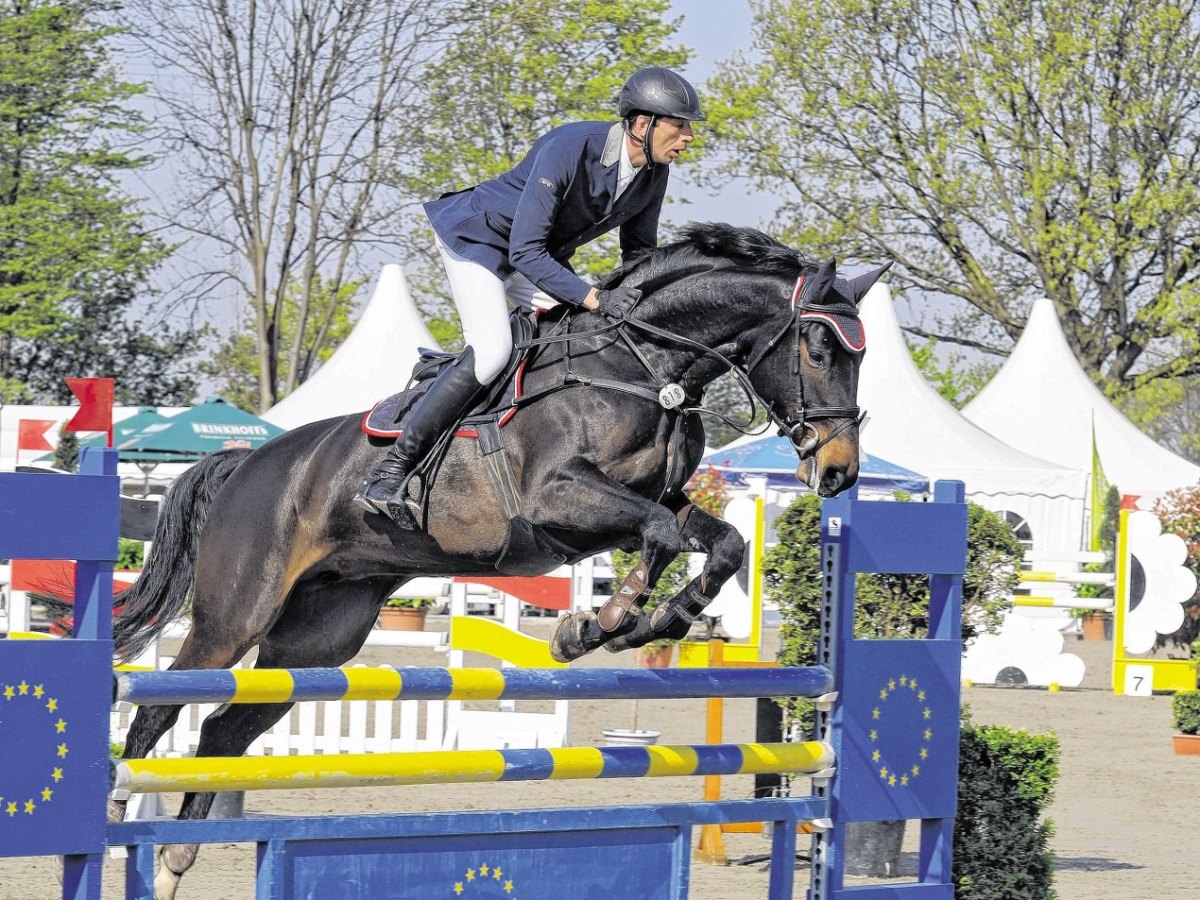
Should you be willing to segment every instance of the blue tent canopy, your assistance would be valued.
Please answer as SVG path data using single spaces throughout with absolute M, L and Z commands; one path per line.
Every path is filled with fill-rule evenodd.
M 795 477 L 798 461 L 796 452 L 788 439 L 776 436 L 766 436 L 754 441 L 712 451 L 702 459 L 701 466 L 713 466 L 734 486 L 745 486 L 748 477 L 766 477 L 768 486 L 783 490 L 808 490 Z M 859 486 L 864 489 L 888 493 L 898 490 L 914 493 L 929 493 L 929 480 L 926 476 L 864 452 L 860 458 Z

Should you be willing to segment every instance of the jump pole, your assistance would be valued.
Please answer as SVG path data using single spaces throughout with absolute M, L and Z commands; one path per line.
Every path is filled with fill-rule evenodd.
M 564 874 L 606 896 L 669 900 L 686 897 L 691 830 L 704 824 L 746 821 L 773 823 L 769 897 L 791 898 L 797 822 L 812 820 L 815 830 L 810 900 L 952 900 L 950 850 L 956 790 L 961 581 L 965 565 L 966 510 L 961 483 L 938 484 L 931 504 L 873 503 L 841 498 L 826 503 L 822 528 L 822 635 L 816 668 L 832 673 L 837 696 L 818 708 L 816 746 L 836 764 L 813 774 L 814 796 L 628 807 L 281 819 L 106 823 L 103 815 L 108 785 L 107 725 L 112 671 L 110 583 L 117 528 L 115 453 L 84 450 L 80 477 L 30 481 L 40 476 L 0 476 L 0 555 L 77 560 L 75 641 L 12 642 L 0 657 L 0 682 L 13 696 L 0 728 L 20 727 L 23 751 L 4 774 L 0 794 L 23 797 L 21 816 L 0 816 L 0 855 L 65 855 L 63 896 L 79 900 L 100 898 L 100 868 L 106 846 L 128 846 L 127 897 L 149 897 L 154 844 L 254 841 L 259 845 L 258 898 L 340 895 L 350 876 L 367 895 L 420 898 L 462 893 L 464 872 L 502 865 L 524 900 L 561 900 Z M 853 637 L 854 580 L 857 572 L 928 573 L 932 597 L 929 640 L 861 641 Z M 921 819 L 918 881 L 906 884 L 844 888 L 842 854 L 847 822 Z M 632 755 L 602 755 L 619 748 L 586 748 L 635 775 Z M 63 508 L 79 514 L 79 526 L 66 533 L 57 518 Z M 772 759 L 761 766 L 801 765 L 800 759 Z M 206 760 L 218 776 L 232 759 Z M 646 753 L 637 764 L 663 765 Z M 716 670 L 709 676 L 721 682 L 730 670 Z

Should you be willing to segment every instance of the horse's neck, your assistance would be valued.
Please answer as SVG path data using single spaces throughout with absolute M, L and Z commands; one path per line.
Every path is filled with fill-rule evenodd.
M 683 342 L 673 344 L 667 340 L 658 345 L 658 354 L 676 375 L 688 374 L 695 378 L 702 378 L 705 385 L 727 369 L 721 356 L 737 364 L 746 362 L 740 357 L 745 336 L 759 326 L 771 312 L 761 296 L 748 294 L 742 296 L 722 295 L 709 286 L 698 290 L 687 292 L 678 288 L 666 290 L 654 296 L 645 308 L 644 317 L 651 326 L 678 336 L 715 352 L 709 353 L 688 346 Z

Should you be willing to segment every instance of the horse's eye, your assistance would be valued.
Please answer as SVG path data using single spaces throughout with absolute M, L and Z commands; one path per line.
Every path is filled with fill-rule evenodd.
M 815 328 L 809 333 L 807 344 L 808 355 L 811 362 L 818 365 L 825 364 L 829 359 L 832 349 L 832 339 L 825 328 Z

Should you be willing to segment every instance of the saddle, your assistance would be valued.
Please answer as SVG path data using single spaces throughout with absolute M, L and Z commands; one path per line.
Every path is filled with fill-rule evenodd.
M 481 439 L 481 429 L 487 430 L 490 425 L 501 429 L 516 413 L 521 397 L 521 373 L 531 350 L 524 347 L 537 331 L 536 314 L 515 310 L 510 315 L 513 349 L 508 362 L 487 392 L 456 428 L 455 437 Z M 425 392 L 442 367 L 457 359 L 457 354 L 420 347 L 419 356 L 406 389 L 381 400 L 362 418 L 361 429 L 365 435 L 385 440 L 398 438 L 403 432 L 404 418 Z
M 566 310 L 527 313 L 516 309 L 509 315 L 514 349 L 506 366 L 482 399 L 454 428 L 453 437 L 477 440 L 492 484 L 509 520 L 508 537 L 494 568 L 505 575 L 539 575 L 545 568 L 537 563 L 538 556 L 549 556 L 561 563 L 572 563 L 586 555 L 552 537 L 521 515 L 522 497 L 516 476 L 507 455 L 500 430 L 513 418 L 526 395 L 522 388 L 522 376 L 526 365 L 536 350 L 527 346 L 542 325 L 558 323 Z M 457 354 L 422 348 L 406 389 L 379 401 L 361 420 L 361 431 L 378 442 L 392 441 L 402 435 L 406 416 L 427 390 L 440 369 L 457 358 Z M 438 444 L 439 449 L 419 467 L 419 503 L 423 510 L 441 458 L 449 444 L 448 434 Z

